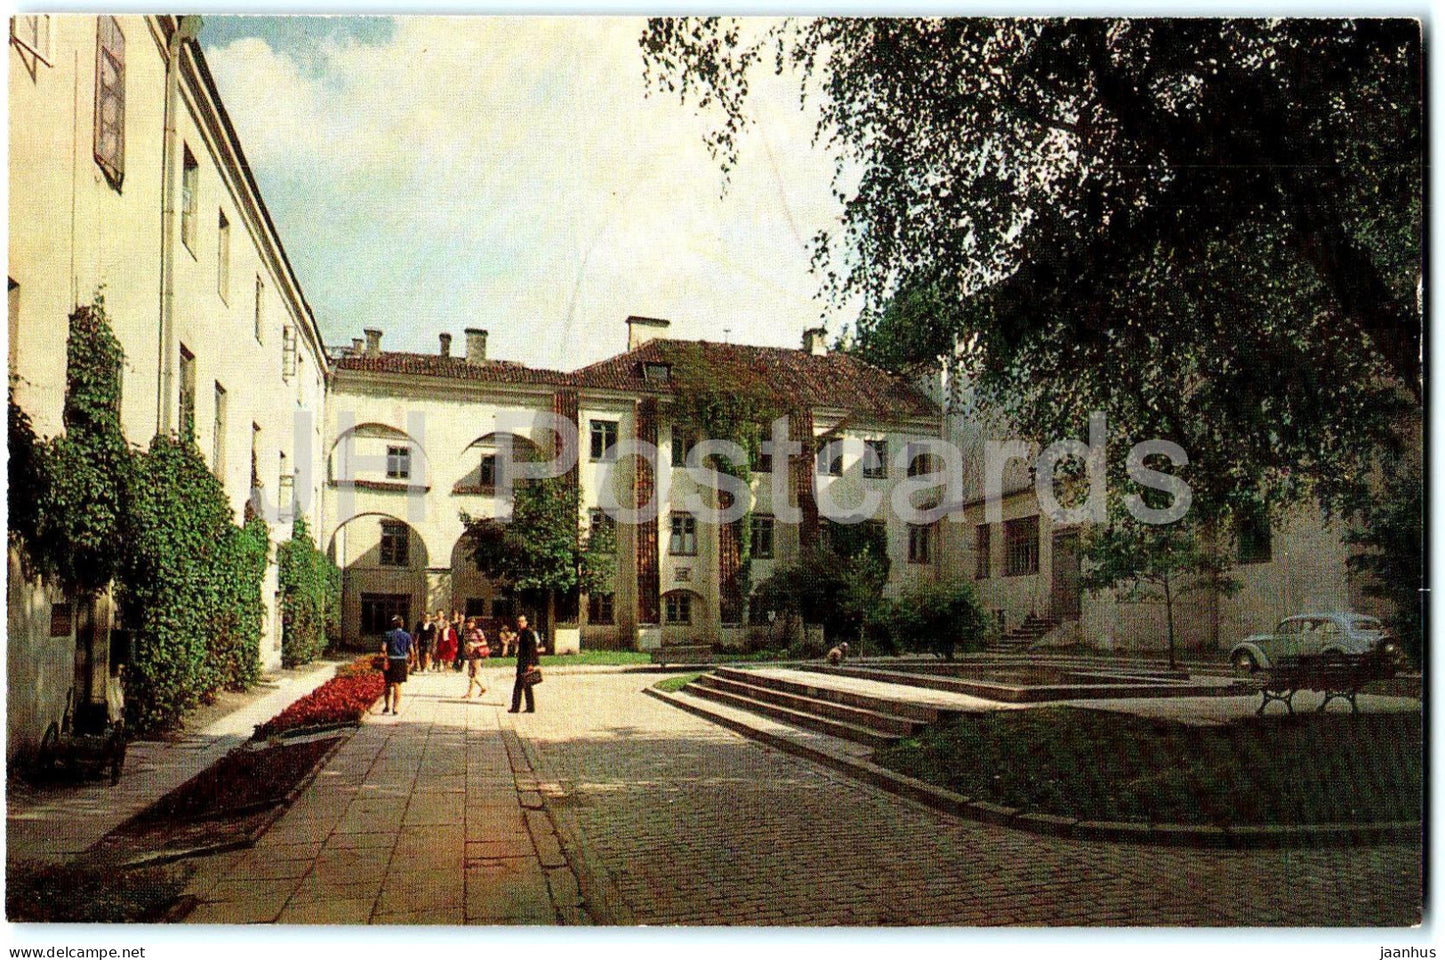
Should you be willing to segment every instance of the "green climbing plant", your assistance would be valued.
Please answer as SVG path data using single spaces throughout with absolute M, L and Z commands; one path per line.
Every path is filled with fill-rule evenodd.
M 282 662 L 287 667 L 312 661 L 323 653 L 331 637 L 335 635 L 339 622 L 340 598 L 340 571 L 328 556 L 317 548 L 305 519 L 298 516 L 293 524 L 291 539 L 278 548 L 278 589 L 282 596 Z

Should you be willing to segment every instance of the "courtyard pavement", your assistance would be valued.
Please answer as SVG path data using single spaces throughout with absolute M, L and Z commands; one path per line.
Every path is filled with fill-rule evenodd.
M 337 664 L 328 662 L 269 676 L 255 688 L 243 707 L 172 741 L 136 741 L 129 744 L 120 782 L 112 787 L 108 778 L 65 787 L 32 787 L 16 774 L 7 777 L 6 858 L 25 858 L 61 864 L 79 856 L 117 826 L 215 762 L 251 736 L 256 725 L 267 720 L 332 677 Z
M 616 672 L 552 673 L 537 692 L 538 714 L 506 714 L 510 676 L 494 669 L 482 702 L 460 700 L 466 678 L 453 673 L 415 677 L 407 683 L 400 716 L 372 716 L 329 761 L 294 805 L 251 850 L 203 860 L 190 888 L 201 900 L 190 922 L 447 924 L 480 923 L 1044 925 L 1409 925 L 1421 917 L 1421 850 L 1416 843 L 1330 849 L 1203 851 L 1057 839 L 956 819 L 756 743 L 641 693 L 658 675 Z

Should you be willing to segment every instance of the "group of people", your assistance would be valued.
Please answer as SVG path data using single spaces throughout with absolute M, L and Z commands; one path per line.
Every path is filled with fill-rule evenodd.
M 456 671 L 466 664 L 469 683 L 463 699 L 471 699 L 474 687 L 479 697 L 487 690 L 480 680 L 480 662 L 492 656 L 492 648 L 476 617 L 462 618 L 455 610 L 449 620 L 444 610 L 438 610 L 434 616 L 430 615 L 410 633 L 405 630 L 403 617 L 392 617 L 392 628 L 383 640 L 382 653 L 386 660 L 383 714 L 395 714 L 399 708 L 400 684 L 406 682 L 409 671 L 442 671 L 449 666 Z M 527 712 L 535 712 L 533 684 L 525 681 L 528 672 L 539 667 L 542 646 L 535 631 L 529 627 L 527 616 L 517 617 L 515 633 L 504 623 L 497 637 L 501 656 L 516 654 L 516 675 L 510 712 L 518 713 L 524 697 Z
M 460 672 L 464 663 L 489 657 L 493 652 L 485 633 L 481 631 L 479 618 L 469 616 L 464 620 L 458 611 L 453 610 L 449 618 L 443 609 L 433 615 L 429 614 L 410 632 L 413 639 L 412 651 L 408 661 L 409 670 L 439 672 L 449 668 Z M 512 656 L 517 646 L 516 634 L 504 623 L 499 631 L 497 656 Z

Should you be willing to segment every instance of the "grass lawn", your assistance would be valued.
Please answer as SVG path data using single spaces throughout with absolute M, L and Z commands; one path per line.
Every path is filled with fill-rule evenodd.
M 699 671 L 672 676 L 652 684 L 653 688 L 663 692 L 675 692 L 680 690 L 688 684 L 702 675 Z
M 1420 714 L 1311 714 L 1288 717 L 1249 718 L 1218 727 L 1198 727 L 1104 711 L 1051 707 L 965 716 L 878 751 L 875 758 L 881 765 L 974 798 L 1034 811 L 1090 819 L 1190 823 L 1278 824 L 1418 820 L 1421 816 L 1422 734 Z

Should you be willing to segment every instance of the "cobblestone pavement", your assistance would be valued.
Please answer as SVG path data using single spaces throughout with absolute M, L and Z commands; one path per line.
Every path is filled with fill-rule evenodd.
M 1420 921 L 1421 849 L 1410 844 L 1320 850 L 1200 851 L 1055 839 L 956 819 L 767 748 L 640 693 L 656 675 L 555 676 L 538 690 L 538 714 L 511 717 L 548 791 L 548 808 L 576 862 L 589 904 L 603 921 L 663 924 L 1248 925 L 1407 925 Z
M 565 858 L 520 745 L 501 718 L 510 687 L 496 671 L 482 700 L 462 700 L 466 676 L 449 672 L 414 677 L 405 685 L 400 716 L 371 716 L 330 759 L 302 795 L 250 851 L 204 860 L 189 889 L 201 901 L 186 920 L 193 923 L 579 924 L 588 922 L 574 874 Z

